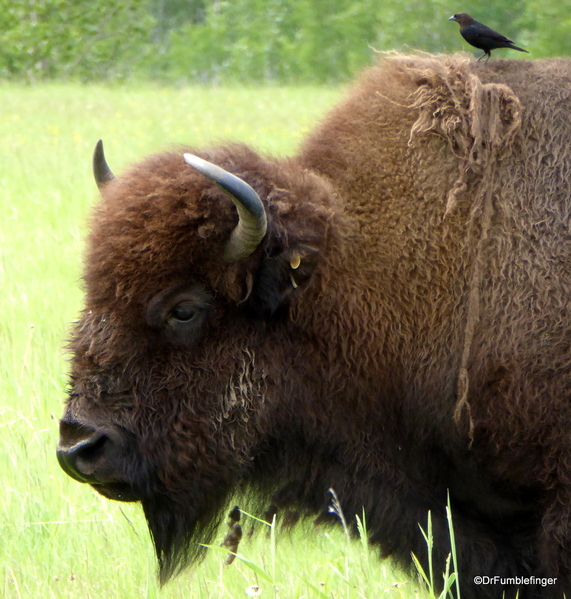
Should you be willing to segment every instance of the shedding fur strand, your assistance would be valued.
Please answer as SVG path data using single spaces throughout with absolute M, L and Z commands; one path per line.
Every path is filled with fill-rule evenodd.
M 428 134 L 436 134 L 446 139 L 452 152 L 458 159 L 459 176 L 448 194 L 445 216 L 455 209 L 459 198 L 468 190 L 468 175 L 476 175 L 476 180 L 471 189 L 471 200 L 472 204 L 467 232 L 470 246 L 474 245 L 473 262 L 470 278 L 463 347 L 458 377 L 458 398 L 453 418 L 459 425 L 463 409 L 467 410 L 470 442 L 473 443 L 474 427 L 468 398 L 469 392 L 468 365 L 475 328 L 478 321 L 483 249 L 487 238 L 493 214 L 493 194 L 497 162 L 510 152 L 521 125 L 522 106 L 518 98 L 507 85 L 495 83 L 483 84 L 479 78 L 470 72 L 469 62 L 433 61 L 429 68 L 419 69 L 412 66 L 409 70 L 410 75 L 421 83 L 413 96 L 410 108 L 417 111 L 420 115 L 411 130 L 409 143 L 412 147 L 416 138 Z

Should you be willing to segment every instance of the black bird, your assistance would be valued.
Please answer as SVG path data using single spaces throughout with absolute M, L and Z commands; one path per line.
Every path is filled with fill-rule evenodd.
M 513 41 L 475 20 L 469 15 L 465 13 L 461 13 L 451 16 L 448 21 L 457 21 L 460 26 L 460 32 L 463 38 L 470 44 L 475 47 L 484 51 L 484 55 L 479 58 L 478 61 L 487 55 L 486 64 L 491 55 L 491 50 L 502 48 L 510 48 L 522 52 L 528 52 L 528 51 L 514 45 Z

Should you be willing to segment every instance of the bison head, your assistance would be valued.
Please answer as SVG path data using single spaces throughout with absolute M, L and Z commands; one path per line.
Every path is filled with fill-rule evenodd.
M 86 306 L 70 337 L 72 364 L 67 405 L 61 422 L 58 458 L 65 472 L 111 499 L 142 502 L 156 548 L 162 580 L 179 571 L 199 551 L 197 541 L 208 541 L 231 494 L 254 485 L 272 490 L 272 475 L 283 469 L 285 460 L 274 448 L 288 419 L 294 421 L 298 403 L 310 392 L 315 375 L 302 366 L 310 360 L 309 339 L 296 325 L 304 303 L 315 301 L 323 280 L 318 266 L 332 239 L 332 222 L 337 218 L 331 189 L 321 178 L 299 169 L 294 161 L 269 162 L 242 145 L 201 152 L 201 157 L 176 152 L 155 155 L 115 179 L 98 143 L 93 168 L 103 198 L 93 213 L 85 263 Z

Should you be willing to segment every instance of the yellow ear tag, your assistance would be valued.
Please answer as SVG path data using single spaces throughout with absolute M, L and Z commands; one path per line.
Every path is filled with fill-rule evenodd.
M 291 258 L 290 263 L 290 267 L 294 270 L 295 270 L 299 267 L 301 262 L 301 258 L 299 254 L 295 253 Z

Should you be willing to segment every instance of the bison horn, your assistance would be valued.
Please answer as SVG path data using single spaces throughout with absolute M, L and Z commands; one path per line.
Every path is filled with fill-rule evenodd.
M 107 164 L 104 153 L 103 144 L 102 140 L 99 140 L 96 145 L 93 156 L 93 171 L 95 180 L 98 187 L 100 189 L 111 180 L 115 179 L 115 177 Z
M 259 245 L 266 233 L 267 227 L 267 217 L 262 201 L 256 192 L 243 180 L 219 167 L 196 156 L 186 153 L 184 157 L 185 161 L 200 173 L 210 179 L 231 198 L 237 209 L 239 217 L 238 225 L 233 230 L 224 252 L 224 259 L 228 262 L 235 262 L 250 256 Z

